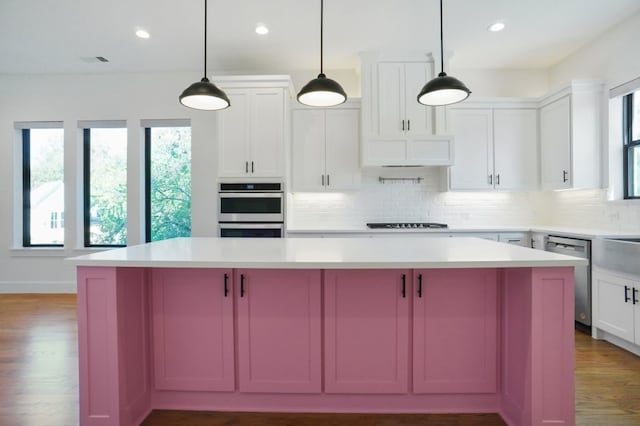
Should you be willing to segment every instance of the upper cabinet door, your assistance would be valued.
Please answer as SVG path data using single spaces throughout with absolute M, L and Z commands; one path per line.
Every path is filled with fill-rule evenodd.
M 571 155 L 571 101 L 570 96 L 566 96 L 545 106 L 540 109 L 540 147 L 541 155 L 540 164 L 542 189 L 559 189 L 570 188 L 572 184 Z
M 231 102 L 231 107 L 219 112 L 218 130 L 219 162 L 219 177 L 284 177 L 284 90 L 280 88 L 266 88 L 264 89 L 231 89 L 226 92 Z
M 405 125 L 407 132 L 411 135 L 415 134 L 418 135 L 433 134 L 433 107 L 428 107 L 417 102 L 417 97 L 425 84 L 432 79 L 431 63 L 408 63 L 404 64 L 405 74 L 405 117 L 406 121 Z
M 325 158 L 326 162 L 326 176 L 325 187 L 327 191 L 350 190 L 359 188 L 361 183 L 361 173 L 359 165 L 360 157 L 359 119 L 360 115 L 359 109 L 332 109 L 326 111 L 326 119 L 325 124 L 326 134 L 325 138 L 326 144 Z
M 229 90 L 226 92 L 231 102 L 231 107 L 218 112 L 219 163 L 219 176 L 226 177 L 231 177 L 248 176 L 249 166 L 249 144 L 250 130 L 249 118 L 250 92 L 236 91 Z
M 376 117 L 378 121 L 377 129 L 378 131 L 378 136 L 395 136 L 401 134 L 406 130 L 404 100 L 405 89 L 404 88 L 404 64 L 392 62 L 383 62 L 378 64 L 377 95 L 377 104 L 373 107 L 377 109 L 378 113 Z
M 280 177 L 284 175 L 284 94 L 281 88 L 275 89 L 255 89 L 252 94 L 250 121 L 250 169 L 252 177 Z
M 493 167 L 493 113 L 491 109 L 452 109 L 448 112 L 452 131 L 455 135 L 454 151 L 455 164 L 450 170 L 451 179 L 450 184 L 451 189 L 458 190 L 485 190 L 492 189 L 494 184 Z
M 515 190 L 532 190 L 538 188 L 538 126 L 537 111 L 533 109 L 496 109 L 493 113 L 494 131 L 494 181 L 496 189 Z
M 292 112 L 292 174 L 294 191 L 323 191 L 325 187 L 325 114 L 324 110 L 314 109 L 297 109 Z

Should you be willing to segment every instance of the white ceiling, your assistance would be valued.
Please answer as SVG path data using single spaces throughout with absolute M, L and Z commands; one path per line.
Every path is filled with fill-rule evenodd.
M 0 0 L 0 73 L 36 73 L 198 71 L 202 69 L 203 27 L 204 0 Z M 548 68 L 625 18 L 640 12 L 640 0 L 444 0 L 445 50 L 453 52 L 452 66 L 459 68 Z M 319 0 L 209 0 L 208 70 L 222 72 L 285 73 L 291 71 L 315 69 L 319 67 Z M 438 49 L 439 31 L 438 0 L 325 0 L 325 69 L 355 69 L 358 63 L 358 51 L 397 49 L 428 51 Z M 508 26 L 502 33 L 489 33 L 486 26 L 497 20 L 503 20 Z M 256 22 L 264 22 L 272 31 L 261 38 L 253 32 Z M 149 40 L 138 39 L 133 33 L 142 26 L 152 34 Z M 104 56 L 110 63 L 85 63 L 82 58 Z

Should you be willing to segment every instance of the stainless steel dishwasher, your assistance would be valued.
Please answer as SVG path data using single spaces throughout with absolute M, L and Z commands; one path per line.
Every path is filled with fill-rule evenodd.
M 591 241 L 587 240 L 559 237 L 550 235 L 547 238 L 545 246 L 546 251 L 587 259 L 589 262 L 587 266 L 575 266 L 575 321 L 587 327 L 591 327 Z

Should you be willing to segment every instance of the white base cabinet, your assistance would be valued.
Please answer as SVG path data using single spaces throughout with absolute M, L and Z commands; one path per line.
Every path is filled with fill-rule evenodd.
M 329 109 L 296 108 L 292 110 L 292 190 L 313 192 L 324 191 L 338 191 L 359 189 L 361 181 L 361 173 L 359 165 L 360 155 L 359 147 L 360 137 L 360 111 L 357 103 L 350 102 L 345 105 Z
M 450 169 L 450 190 L 530 190 L 538 188 L 538 113 L 534 103 L 515 104 L 511 106 L 483 101 L 485 102 L 464 102 L 448 109 L 449 130 L 455 137 L 455 163 Z
M 594 267 L 592 276 L 593 290 L 593 323 L 595 327 L 634 344 L 640 345 L 640 277 L 633 277 Z

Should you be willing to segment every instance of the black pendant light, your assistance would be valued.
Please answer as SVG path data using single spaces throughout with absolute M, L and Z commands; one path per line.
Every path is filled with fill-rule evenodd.
M 320 73 L 317 78 L 312 80 L 301 89 L 297 96 L 298 101 L 303 104 L 311 106 L 323 107 L 334 106 L 345 102 L 347 98 L 346 93 L 339 83 L 334 80 L 327 78 L 323 72 L 323 0 L 321 0 L 320 43 Z
M 442 0 L 440 0 L 440 36 L 441 58 L 441 71 L 438 76 L 427 82 L 418 95 L 416 100 L 421 104 L 432 106 L 439 106 L 452 104 L 460 102 L 464 100 L 470 95 L 471 91 L 459 80 L 453 77 L 447 75 L 444 71 L 443 34 L 443 23 Z
M 230 106 L 230 102 L 225 93 L 208 80 L 206 76 L 207 54 L 207 0 L 204 0 L 205 10 L 204 15 L 205 19 L 204 28 L 204 75 L 201 81 L 194 83 L 184 90 L 179 97 L 180 103 L 187 107 L 200 110 L 217 110 L 224 109 Z

